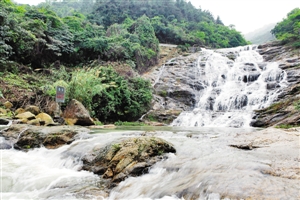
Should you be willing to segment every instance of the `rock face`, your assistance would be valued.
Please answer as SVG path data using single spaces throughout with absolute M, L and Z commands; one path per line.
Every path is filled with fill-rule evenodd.
M 197 101 L 196 94 L 204 88 L 201 82 L 197 78 L 196 74 L 198 70 L 196 63 L 199 53 L 195 53 L 190 55 L 186 57 L 182 56 L 172 59 L 168 61 L 160 68 L 155 68 L 147 74 L 144 74 L 144 78 L 148 79 L 151 81 L 155 91 L 153 100 L 152 104 L 152 108 L 153 112 L 159 111 L 161 113 L 175 113 L 172 111 L 190 111 L 194 106 Z M 158 118 L 160 122 L 166 123 L 165 117 L 162 121 Z M 167 119 L 168 123 L 173 122 Z M 174 117 L 170 116 L 169 119 Z
M 149 121 L 149 125 L 151 121 L 155 121 L 164 123 L 165 124 L 169 124 L 178 117 L 181 112 L 181 110 L 152 110 L 142 119 L 148 121 Z
M 123 180 L 128 176 L 137 176 L 147 172 L 149 167 L 162 158 L 162 154 L 170 152 L 175 153 L 176 151 L 173 146 L 173 145 L 169 143 L 162 139 L 153 137 L 139 137 L 137 138 L 132 138 L 121 141 L 117 141 L 108 145 L 105 147 L 96 147 L 89 153 L 83 157 L 83 169 L 103 176 L 103 178 L 110 179 L 114 182 L 119 182 Z
M 258 46 L 259 52 L 263 57 L 265 61 L 278 62 L 280 68 L 285 70 L 287 77 L 287 83 L 288 87 L 282 89 L 281 94 L 278 96 L 277 103 L 275 103 L 269 107 L 261 110 L 256 111 L 250 126 L 259 127 L 267 127 L 275 125 L 281 126 L 290 125 L 294 126 L 300 124 L 299 116 L 300 112 L 296 107 L 300 99 L 300 49 L 293 49 L 290 47 L 281 45 L 280 42 L 273 42 Z M 271 88 L 277 87 L 276 83 L 272 84 L 269 84 L 268 87 Z
M 86 126 L 95 125 L 94 121 L 93 120 L 90 116 L 88 110 L 84 107 L 82 103 L 74 99 L 70 101 L 63 114 L 63 116 L 68 124 L 71 125 L 77 125 Z
M 54 127 L 41 127 L 17 124 L 12 126 L 0 132 L 0 136 L 4 137 L 5 139 L 14 143 L 14 147 L 17 149 L 25 150 L 33 148 L 38 148 L 45 145 L 46 148 L 53 149 L 57 148 L 63 145 L 72 143 L 75 139 L 75 136 L 83 132 L 89 132 L 89 130 L 81 127 L 58 126 Z
M 185 57 L 181 56 L 172 59 L 164 63 L 162 67 L 153 70 L 145 74 L 144 77 L 150 80 L 154 88 L 154 98 L 151 111 L 142 119 L 146 120 L 154 116 L 162 123 L 168 123 L 172 121 L 173 116 L 161 115 L 161 113 L 171 113 L 175 110 L 184 111 L 191 111 L 197 106 L 196 104 L 199 100 L 199 96 L 205 91 L 207 75 L 205 69 L 207 62 L 205 51 L 201 51 Z M 266 88 L 268 94 L 273 94 L 275 90 L 279 95 L 275 102 L 285 99 L 294 98 L 294 101 L 289 104 L 291 105 L 297 101 L 299 92 L 292 88 L 298 88 L 297 85 L 300 84 L 300 50 L 285 46 L 277 42 L 273 42 L 258 46 L 258 49 L 251 47 L 263 56 L 263 61 L 259 62 L 257 66 L 250 62 L 245 62 L 241 70 L 244 74 L 240 80 L 248 85 L 250 85 L 260 79 L 262 75 L 258 69 L 265 70 L 268 62 L 277 62 L 282 70 L 281 73 L 276 74 L 276 78 L 272 77 L 266 79 Z M 293 114 L 291 108 L 286 108 L 276 115 L 272 116 L 268 114 L 259 115 L 263 112 L 257 112 L 253 119 L 252 126 L 268 126 L 273 125 L 286 118 L 289 114 Z M 213 110 L 216 100 L 220 93 L 219 89 L 213 89 L 210 95 L 207 99 L 207 105 L 206 110 Z M 244 95 L 235 100 L 234 109 L 242 109 L 251 103 L 251 99 Z M 219 53 L 224 57 L 228 58 L 227 64 L 229 67 L 234 65 L 234 61 L 237 57 L 237 52 L 222 51 L 214 50 Z M 228 79 L 224 73 L 217 81 Z M 219 111 L 227 110 L 227 107 L 219 107 Z M 212 87 L 216 88 L 217 84 L 212 83 Z M 297 120 L 295 119 L 292 123 L 295 125 Z M 281 87 L 284 83 L 288 87 Z M 266 115 L 269 118 L 263 119 Z M 198 60 L 200 55 L 202 60 Z M 286 79 L 286 83 L 281 82 Z

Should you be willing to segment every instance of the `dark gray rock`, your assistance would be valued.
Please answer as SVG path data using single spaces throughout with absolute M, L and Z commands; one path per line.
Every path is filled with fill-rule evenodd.
M 10 120 L 2 118 L 0 118 L 0 125 L 8 125 L 10 121 Z
M 54 149 L 66 144 L 69 144 L 75 141 L 77 135 L 83 133 L 87 133 L 91 130 L 81 127 L 71 126 L 64 126 L 46 127 L 34 126 L 18 124 L 15 124 L 0 132 L 0 136 L 4 137 L 6 140 L 11 141 L 16 149 L 26 150 L 43 146 L 50 149 Z

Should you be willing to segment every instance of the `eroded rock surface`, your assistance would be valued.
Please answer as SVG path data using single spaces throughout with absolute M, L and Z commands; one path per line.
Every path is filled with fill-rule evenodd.
M 171 152 L 175 153 L 176 151 L 173 146 L 173 145 L 169 143 L 162 139 L 153 137 L 137 137 L 133 138 L 129 138 L 122 141 L 118 140 L 104 147 L 94 147 L 94 149 L 83 157 L 83 169 L 103 176 L 103 178 L 110 179 L 114 182 L 119 182 L 123 180 L 128 176 L 137 176 L 148 172 L 148 168 L 158 161 L 162 159 L 162 154 Z
M 264 160 L 268 160 L 268 166 L 270 167 L 264 169 L 262 173 L 272 176 L 290 179 L 299 180 L 300 182 L 300 155 L 299 151 L 300 147 L 300 129 L 298 128 L 288 129 L 284 130 L 272 128 L 268 128 L 260 131 L 250 133 L 242 134 L 237 134 L 233 141 L 230 142 L 229 146 L 238 148 L 242 150 L 253 150 L 252 154 L 255 154 L 258 159 Z
M 42 146 L 50 149 L 54 149 L 66 144 L 69 144 L 73 142 L 78 134 L 83 133 L 87 133 L 91 131 L 85 128 L 73 126 L 66 126 L 44 127 L 34 126 L 18 124 L 15 124 L 6 129 L 5 129 L 0 132 L 0 136 L 4 137 L 6 140 L 11 141 L 16 149 L 27 150 L 33 148 L 38 148 Z
M 284 126 L 288 125 L 295 126 L 300 124 L 299 116 L 300 112 L 296 109 L 296 105 L 300 98 L 300 49 L 294 49 L 288 46 L 284 46 L 279 43 L 281 42 L 273 42 L 258 46 L 259 53 L 263 55 L 264 60 L 270 62 L 277 62 L 281 69 L 285 70 L 287 83 L 287 87 L 283 88 L 275 101 L 277 102 L 270 106 L 270 107 L 259 110 L 256 111 L 250 126 L 259 127 L 267 127 L 276 125 L 280 126 Z M 274 84 L 268 84 L 268 88 L 273 88 L 278 87 L 275 82 Z

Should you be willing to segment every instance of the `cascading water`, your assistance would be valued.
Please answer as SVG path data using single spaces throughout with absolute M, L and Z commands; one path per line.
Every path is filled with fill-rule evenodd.
M 247 46 L 228 49 L 221 49 L 216 51 L 203 49 L 200 57 L 197 62 L 198 68 L 199 79 L 203 84 L 205 88 L 198 93 L 199 100 L 192 112 L 184 112 L 171 124 L 174 126 L 205 126 L 209 127 L 218 126 L 241 127 L 248 127 L 251 121 L 253 110 L 264 108 L 270 105 L 276 99 L 282 88 L 286 86 L 286 72 L 279 68 L 277 63 L 264 63 L 262 57 L 256 50 L 256 46 Z

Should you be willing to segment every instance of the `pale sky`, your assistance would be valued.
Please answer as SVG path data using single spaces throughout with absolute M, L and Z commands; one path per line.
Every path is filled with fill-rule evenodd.
M 300 8 L 300 0 L 189 0 L 197 9 L 199 6 L 204 10 L 209 10 L 213 14 L 215 18 L 219 16 L 225 25 L 234 24 L 237 30 L 245 34 L 251 32 L 264 26 L 274 22 L 276 23 L 282 21 L 283 18 L 286 18 L 287 14 L 288 13 L 295 8 Z
M 285 18 L 288 12 L 295 8 L 300 8 L 300 0 L 186 0 L 187 2 L 190 1 L 197 9 L 199 6 L 204 10 L 209 10 L 213 14 L 215 18 L 219 16 L 225 25 L 234 24 L 237 30 L 245 34 L 253 31 L 271 23 L 278 22 Z M 44 0 L 13 0 L 19 3 L 24 3 L 34 5 L 38 4 L 40 2 L 44 2 Z

